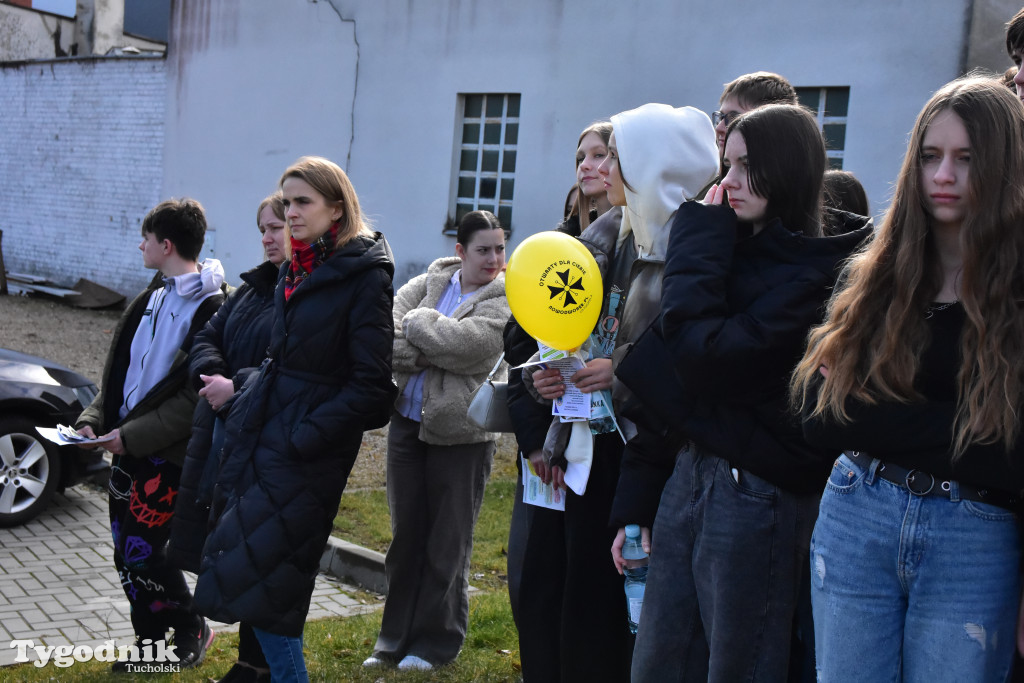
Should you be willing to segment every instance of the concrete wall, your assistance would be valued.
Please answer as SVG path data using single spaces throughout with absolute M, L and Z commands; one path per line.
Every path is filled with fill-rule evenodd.
M 166 64 L 163 58 L 65 60 L 0 67 L 0 215 L 5 263 L 10 271 L 37 273 L 69 286 L 82 276 L 128 294 L 137 293 L 153 276 L 143 268 L 138 246 L 142 218 L 160 199 L 166 91 Z
M 76 25 L 74 20 L 21 7 L 7 4 L 0 4 L 0 62 L 31 59 L 43 59 L 67 56 L 72 53 L 75 36 Z
M 146 51 L 165 52 L 166 44 L 124 34 L 124 0 L 77 0 L 75 6 L 76 18 L 68 18 L 0 2 L 0 62 L 49 59 L 73 56 L 91 56 L 106 55 L 110 50 L 130 46 Z
M 195 193 L 206 205 L 217 230 L 213 249 L 234 275 L 259 260 L 252 210 L 288 163 L 303 153 L 320 153 L 347 167 L 364 207 L 390 239 L 399 263 L 398 282 L 403 282 L 435 258 L 453 252 L 453 240 L 440 232 L 449 210 L 458 93 L 522 93 L 522 101 L 514 202 L 513 243 L 555 224 L 573 176 L 574 147 L 579 131 L 592 121 L 652 100 L 714 111 L 723 83 L 745 72 L 763 68 L 784 74 L 797 86 L 849 86 L 850 103 L 845 166 L 864 181 L 875 212 L 884 210 L 916 114 L 933 91 L 959 74 L 971 9 L 965 0 L 935 0 L 929 4 L 868 0 L 859 3 L 813 0 L 767 3 L 739 0 L 724 13 L 695 0 L 649 0 L 641 5 L 609 0 L 527 0 L 501 4 L 470 0 L 247 0 L 243 11 L 240 0 L 175 2 L 172 21 L 165 194 Z
M 973 3 L 969 42 L 965 55 L 965 68 L 981 67 L 1000 74 L 1013 64 L 1006 52 L 1005 43 L 1005 25 L 1021 8 L 1021 0 L 975 0 Z
M 206 206 L 210 228 L 204 253 L 222 259 L 231 281 L 263 259 L 256 222 L 256 209 L 261 199 L 276 189 L 279 176 L 297 157 L 308 154 L 323 155 L 344 165 L 349 146 L 357 53 L 351 24 L 342 22 L 329 4 L 292 0 L 261 2 L 234 0 L 190 0 L 174 3 L 171 27 L 163 195 L 193 195 Z

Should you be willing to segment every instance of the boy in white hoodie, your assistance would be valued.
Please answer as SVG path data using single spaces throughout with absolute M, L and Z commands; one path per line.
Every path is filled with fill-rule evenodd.
M 117 327 L 107 357 L 99 394 L 81 415 L 76 426 L 84 436 L 105 435 L 104 447 L 114 455 L 108 494 L 115 565 L 130 604 L 138 655 L 113 664 L 114 671 L 131 672 L 146 651 L 175 653 L 167 661 L 184 669 L 201 662 L 214 634 L 192 606 L 192 598 L 181 571 L 168 565 L 165 550 L 197 393 L 188 376 L 187 356 L 195 335 L 223 302 L 224 271 L 218 260 L 197 261 L 205 238 L 206 221 L 202 206 L 193 199 L 164 200 L 144 218 L 140 246 L 145 267 L 159 271 L 159 277 L 129 304 Z M 174 630 L 174 651 L 163 643 L 169 628 Z

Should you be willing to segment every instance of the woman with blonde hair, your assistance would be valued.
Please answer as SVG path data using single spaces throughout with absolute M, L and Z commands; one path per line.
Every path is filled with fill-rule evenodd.
M 994 80 L 969 77 L 945 85 L 930 99 L 917 119 L 890 208 L 874 240 L 850 262 L 842 287 L 829 302 L 827 320 L 811 333 L 806 354 L 793 375 L 791 389 L 805 416 L 804 431 L 809 441 L 838 453 L 823 496 L 811 548 L 812 590 L 819 680 L 1005 680 L 1012 659 L 1019 585 L 1020 525 L 1017 513 L 1024 479 L 1019 417 L 1024 390 L 1024 230 L 1024 111 L 1015 97 Z
M 605 191 L 603 180 L 597 170 L 600 164 L 608 155 L 608 142 L 612 133 L 612 124 L 608 121 L 599 121 L 590 125 L 581 132 L 578 141 L 575 161 L 578 191 L 575 196 L 575 200 L 561 229 L 577 236 L 589 227 L 599 217 L 612 208 Z
M 212 528 L 204 546 L 195 599 L 202 612 L 221 622 L 239 621 L 252 626 L 267 658 L 273 681 L 308 680 L 302 653 L 302 633 L 322 552 L 365 430 L 383 426 L 396 391 L 391 375 L 393 257 L 383 235 L 371 231 L 363 218 L 355 191 L 342 169 L 322 157 L 303 157 L 285 171 L 280 182 L 291 240 L 292 258 L 279 274 L 268 358 L 232 403 L 226 422 L 226 437 L 211 510 Z
M 508 547 L 508 593 L 519 637 L 520 662 L 524 679 L 536 683 L 562 680 L 563 663 L 584 678 L 594 671 L 608 671 L 607 662 L 629 661 L 622 653 L 626 648 L 607 647 L 605 639 L 591 637 L 592 629 L 571 628 L 581 621 L 596 622 L 595 616 L 608 618 L 618 629 L 608 631 L 601 622 L 593 628 L 614 638 L 621 630 L 621 590 L 607 591 L 601 585 L 608 586 L 605 574 L 592 569 L 608 548 L 602 534 L 607 528 L 607 507 L 597 506 L 585 514 L 574 513 L 572 503 L 568 514 L 523 502 L 521 472 L 510 523 Z M 522 371 L 517 367 L 538 351 L 537 343 L 512 318 L 505 330 L 505 357 L 509 364 L 508 405 L 520 454 L 545 484 L 561 477 L 564 467 L 549 467 L 541 453 L 552 418 L 550 405 L 539 404 L 524 386 Z M 575 236 L 598 220 L 616 230 L 621 220 L 621 210 L 610 205 L 598 167 L 607 156 L 612 125 L 608 120 L 590 124 L 579 134 L 575 156 L 576 177 L 559 231 Z M 601 438 L 618 441 L 617 434 Z M 624 634 L 617 642 L 626 642 Z

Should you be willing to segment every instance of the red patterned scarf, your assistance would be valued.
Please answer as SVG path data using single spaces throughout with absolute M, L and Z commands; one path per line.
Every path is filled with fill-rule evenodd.
M 299 285 L 335 251 L 338 232 L 340 228 L 339 223 L 336 222 L 319 238 L 312 245 L 291 238 L 292 257 L 289 271 L 285 278 L 285 296 L 287 301 Z

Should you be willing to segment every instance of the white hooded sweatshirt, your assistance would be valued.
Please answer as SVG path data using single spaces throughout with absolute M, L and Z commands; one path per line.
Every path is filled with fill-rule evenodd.
M 621 175 L 629 185 L 625 190 L 627 205 L 620 225 L 618 243 L 619 247 L 632 236 L 635 242 L 638 259 L 634 265 L 629 292 L 621 318 L 620 343 L 634 341 L 652 321 L 660 309 L 661 282 L 672 220 L 681 202 L 693 199 L 718 173 L 719 157 L 714 128 L 709 117 L 701 111 L 692 107 L 674 108 L 668 105 L 651 103 L 611 117 L 614 132 Z
M 199 264 L 199 271 L 164 279 L 164 287 L 156 290 L 150 295 L 145 311 L 134 334 L 130 350 L 130 360 L 124 383 L 124 399 L 118 415 L 122 419 L 169 373 L 177 352 L 183 343 L 192 323 L 193 316 L 203 300 L 219 292 L 224 281 L 224 270 L 219 260 L 208 259 Z

